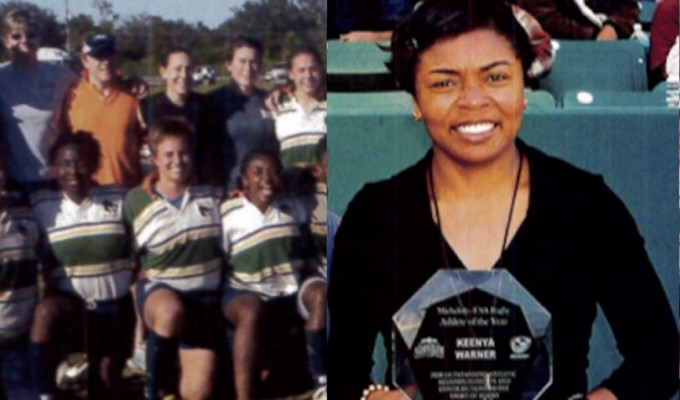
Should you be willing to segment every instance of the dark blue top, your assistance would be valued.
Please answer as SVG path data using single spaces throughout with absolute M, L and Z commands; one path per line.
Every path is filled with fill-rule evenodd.
M 217 112 L 218 118 L 221 124 L 226 130 L 227 134 L 223 134 L 220 145 L 222 150 L 223 158 L 222 163 L 224 176 L 228 177 L 226 182 L 229 189 L 238 187 L 241 161 L 249 151 L 256 149 L 267 149 L 278 151 L 278 141 L 276 137 L 274 121 L 271 114 L 266 108 L 264 103 L 267 93 L 261 89 L 257 89 L 249 96 L 244 95 L 233 86 L 226 86 L 209 93 L 210 100 Z
M 329 29 L 329 38 L 335 38 L 340 34 L 358 30 L 377 31 L 392 30 L 396 22 L 407 16 L 412 12 L 415 0 L 329 0 L 329 9 L 331 13 L 329 20 L 334 22 Z

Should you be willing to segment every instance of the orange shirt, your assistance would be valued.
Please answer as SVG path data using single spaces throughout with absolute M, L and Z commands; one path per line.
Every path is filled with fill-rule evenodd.
M 137 99 L 117 89 L 113 89 L 110 95 L 106 97 L 92 85 L 84 79 L 70 92 L 65 109 L 68 126 L 72 132 L 80 130 L 92 133 L 95 139 L 99 141 L 102 153 L 100 168 L 93 178 L 103 185 L 115 184 L 127 187 L 137 186 L 142 181 L 143 175 L 140 160 L 140 148 L 142 141 L 142 131 L 137 117 L 138 103 Z

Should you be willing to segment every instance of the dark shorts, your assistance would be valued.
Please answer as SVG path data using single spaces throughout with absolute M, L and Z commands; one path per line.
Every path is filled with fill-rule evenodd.
M 290 298 L 294 300 L 291 307 L 290 305 L 290 312 L 293 313 L 297 312 L 297 314 L 306 320 L 309 316 L 309 312 L 306 308 L 302 300 L 302 294 L 304 293 L 308 286 L 315 282 L 319 282 L 326 283 L 326 279 L 320 276 L 312 275 L 303 281 L 298 292 L 287 296 L 282 296 L 278 298 L 272 298 L 262 301 L 267 305 L 266 308 L 271 308 L 270 303 L 278 304 L 283 303 L 288 304 L 293 300 L 286 300 Z M 237 289 L 228 287 L 222 291 L 220 304 L 223 311 L 225 310 L 229 303 L 239 296 L 249 294 L 259 298 L 261 298 L 259 293 L 243 289 Z
M 260 295 L 256 292 L 251 291 L 243 289 L 236 289 L 229 287 L 222 290 L 220 300 L 221 309 L 226 311 L 227 306 L 235 299 L 239 296 L 246 295 L 251 295 L 259 299 L 261 299 Z
M 23 335 L 22 337 L 15 340 L 4 342 L 0 345 L 0 400 L 33 400 L 38 397 L 33 391 L 33 386 L 29 374 L 27 352 L 27 335 Z
M 216 349 L 220 339 L 220 334 L 223 324 L 219 304 L 218 291 L 179 291 L 162 282 L 153 282 L 143 278 L 137 283 L 136 292 L 136 307 L 147 329 L 148 325 L 144 319 L 144 306 L 146 301 L 153 292 L 161 288 L 170 290 L 179 296 L 184 308 L 185 320 L 180 342 L 180 347 L 186 349 L 201 348 Z
M 64 293 L 59 294 L 73 303 L 77 311 L 75 316 L 83 329 L 74 330 L 75 339 L 84 344 L 88 356 L 108 357 L 120 360 L 124 360 L 132 355 L 135 320 L 134 308 L 131 293 L 118 299 L 99 301 L 85 301 L 76 295 Z
M 262 299 L 257 292 L 241 289 L 228 288 L 223 290 L 221 301 L 222 310 L 225 310 L 229 303 L 241 295 L 252 295 L 261 300 L 264 306 L 264 323 L 265 337 L 269 329 L 279 323 L 278 321 L 295 321 L 304 319 L 300 312 L 298 305 L 298 297 L 296 293 L 294 294 L 266 299 Z

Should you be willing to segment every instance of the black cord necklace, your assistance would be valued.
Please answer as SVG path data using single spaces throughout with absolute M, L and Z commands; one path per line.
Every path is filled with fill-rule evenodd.
M 447 269 L 451 268 L 448 255 L 447 246 L 442 229 L 440 214 L 433 178 L 433 163 L 431 162 L 427 173 L 427 177 L 434 204 L 435 211 L 436 225 L 439 232 L 440 244 L 443 258 Z M 503 267 L 503 258 L 504 250 L 506 246 L 513 213 L 520 181 L 523 164 L 523 156 L 521 149 L 517 148 L 520 158 L 511 201 L 509 213 L 504 233 L 499 259 L 499 267 Z
M 439 240 L 446 269 L 451 269 L 447 248 L 446 240 L 444 238 L 444 233 L 441 226 L 441 217 L 439 211 L 439 205 L 437 201 L 437 195 L 434 184 L 432 163 L 430 163 L 430 167 L 427 173 L 427 178 L 434 203 L 435 215 L 437 228 L 439 231 Z M 498 267 L 503 268 L 503 255 L 510 231 L 510 223 L 512 220 L 512 215 L 515 208 L 515 202 L 519 188 L 519 182 L 522 175 L 522 164 L 524 164 L 524 157 L 521 150 L 517 149 L 519 156 L 519 165 L 515 179 L 515 185 L 512 194 L 512 198 L 510 202 L 510 211 L 508 214 L 508 220 L 505 226 L 505 231 L 503 235 L 503 242 L 501 246 L 501 251 L 498 260 Z M 491 392 L 491 372 L 488 360 L 480 370 L 486 371 L 484 378 L 484 387 Z M 466 308 L 463 300 L 460 294 L 455 296 L 459 306 L 462 308 Z M 472 337 L 477 337 L 475 330 L 472 326 L 468 325 L 468 335 Z M 493 326 L 490 326 L 488 336 L 493 337 Z M 498 297 L 494 296 L 492 306 L 495 308 Z M 491 369 L 493 369 L 493 362 L 491 362 Z M 473 300 L 469 298 L 468 302 Z

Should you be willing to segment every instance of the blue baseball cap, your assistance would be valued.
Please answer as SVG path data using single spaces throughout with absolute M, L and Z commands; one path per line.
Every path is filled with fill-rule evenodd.
M 116 39 L 113 35 L 105 33 L 95 33 L 87 36 L 83 44 L 82 53 L 94 57 L 101 57 L 115 54 L 119 52 L 118 44 Z

